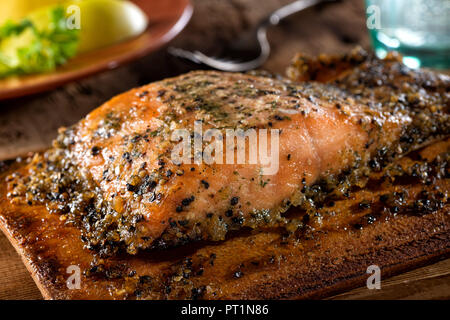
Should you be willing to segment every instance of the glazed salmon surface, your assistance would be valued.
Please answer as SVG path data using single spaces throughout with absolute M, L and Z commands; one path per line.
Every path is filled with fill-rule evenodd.
M 355 153 L 362 154 L 369 139 L 369 131 L 374 128 L 370 118 L 363 113 L 360 106 L 339 102 L 341 109 L 335 108 L 337 101 L 318 100 L 311 102 L 307 96 L 292 94 L 283 83 L 269 79 L 258 78 L 237 74 L 222 74 L 214 72 L 196 72 L 178 78 L 150 85 L 127 93 L 112 100 L 93 112 L 77 126 L 74 136 L 73 158 L 82 170 L 87 170 L 102 190 L 105 198 L 113 203 L 114 209 L 121 214 L 143 215 L 139 230 L 141 235 L 154 239 L 159 238 L 168 227 L 190 225 L 193 233 L 190 237 L 207 236 L 215 240 L 223 239 L 227 229 L 236 225 L 249 224 L 253 214 L 268 222 L 276 218 L 265 211 L 284 211 L 292 203 L 298 203 L 299 192 L 305 182 L 308 186 L 326 172 L 334 172 L 352 165 L 355 161 Z M 279 170 L 275 175 L 261 176 L 261 164 L 184 164 L 177 166 L 172 163 L 170 155 L 175 142 L 170 141 L 172 131 L 176 128 L 194 129 L 193 120 L 202 120 L 204 130 L 211 128 L 269 128 L 282 130 L 279 140 Z M 381 123 L 394 137 L 400 135 L 401 125 L 411 121 L 407 116 L 400 115 L 386 120 L 379 116 Z M 95 133 L 103 130 L 108 116 L 120 119 L 116 129 L 111 134 Z M 142 193 L 140 187 L 148 175 L 151 182 Z M 94 147 L 102 151 L 93 156 L 92 151 Z M 208 230 L 205 235 L 202 231 L 203 223 Z M 348 109 L 349 115 L 345 114 L 342 109 Z M 253 224 L 260 222 L 254 218 Z
M 77 178 L 71 180 L 65 196 L 61 187 L 57 191 L 65 197 L 71 197 L 71 204 L 48 207 L 82 215 L 80 226 L 91 247 L 123 243 L 130 254 L 141 248 L 182 244 L 197 239 L 223 240 L 228 231 L 243 228 L 286 227 L 290 233 L 302 227 L 302 222 L 289 220 L 281 214 L 292 206 L 301 206 L 307 210 L 313 208 L 314 192 L 344 194 L 350 182 L 343 178 L 350 176 L 360 181 L 385 161 L 426 142 L 431 137 L 448 134 L 448 117 L 440 120 L 434 133 L 421 131 L 421 139 L 406 139 L 419 113 L 408 108 L 396 108 L 370 103 L 338 87 L 316 83 L 295 83 L 291 81 L 243 74 L 208 71 L 197 71 L 135 89 L 114 98 L 91 113 L 76 125 L 62 131 L 54 147 L 58 156 L 50 154 L 35 158 L 29 165 L 31 174 L 37 173 L 33 166 L 54 161 L 64 168 L 58 179 L 67 175 L 70 167 L 76 168 Z M 177 129 L 186 129 L 194 137 L 194 121 L 201 123 L 203 132 L 209 129 L 217 129 L 225 135 L 226 129 L 258 130 L 278 130 L 279 136 L 278 170 L 272 174 L 264 174 L 267 165 L 260 163 L 195 163 L 192 152 L 189 163 L 174 163 L 172 153 L 181 140 L 172 138 Z M 202 150 L 211 143 L 203 141 Z M 246 154 L 248 160 L 250 147 L 247 145 Z M 320 182 L 321 188 L 314 187 Z

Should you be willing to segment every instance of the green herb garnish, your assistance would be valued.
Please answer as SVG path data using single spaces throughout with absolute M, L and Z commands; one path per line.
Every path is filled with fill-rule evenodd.
M 48 23 L 43 23 L 44 27 L 38 27 L 36 23 L 31 18 L 26 18 L 19 22 L 8 21 L 0 27 L 0 78 L 8 76 L 52 71 L 58 66 L 63 64 L 70 58 L 76 54 L 79 41 L 79 29 L 69 29 L 66 22 L 65 8 L 61 6 L 48 8 Z

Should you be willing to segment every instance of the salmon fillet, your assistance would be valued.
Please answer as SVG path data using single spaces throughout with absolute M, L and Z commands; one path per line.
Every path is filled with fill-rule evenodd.
M 74 126 L 62 130 L 52 149 L 42 154 L 37 154 L 23 169 L 8 177 L 9 201 L 44 202 L 51 212 L 61 214 L 61 219 L 79 226 L 88 247 L 109 255 L 121 248 L 134 255 L 139 249 L 179 245 L 195 240 L 223 240 L 229 231 L 250 227 L 255 229 L 281 227 L 292 233 L 304 227 L 302 220 L 288 218 L 282 215 L 290 206 L 300 206 L 310 215 L 314 215 L 316 202 L 325 197 L 344 196 L 351 185 L 363 186 L 370 173 L 382 169 L 392 160 L 433 140 L 449 136 L 448 99 L 449 79 L 429 73 L 409 70 L 398 61 L 381 61 L 354 54 L 353 58 L 339 59 L 345 64 L 338 74 L 326 75 L 328 84 L 319 83 L 309 74 L 308 83 L 246 74 L 198 71 L 158 82 L 119 95 L 95 110 Z M 172 136 L 177 129 L 185 129 L 193 135 L 195 123 L 201 123 L 203 132 L 209 129 L 225 130 L 277 130 L 279 137 L 278 170 L 272 174 L 265 174 L 263 163 L 195 163 L 195 153 L 189 157 L 191 163 L 175 163 L 172 154 L 180 142 Z M 295 75 L 302 81 L 307 72 Z M 245 158 L 251 157 L 248 145 Z M 374 67 L 371 76 L 367 66 Z M 209 144 L 204 141 L 201 150 Z

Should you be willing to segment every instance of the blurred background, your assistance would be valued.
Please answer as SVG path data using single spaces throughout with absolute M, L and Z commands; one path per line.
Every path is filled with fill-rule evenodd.
M 42 149 L 47 147 L 56 134 L 57 128 L 75 123 L 90 111 L 114 96 L 131 88 L 170 76 L 176 75 L 199 67 L 168 55 L 166 46 L 157 51 L 117 69 L 97 74 L 47 92 L 25 97 L 0 101 L 0 159 L 19 155 L 29 151 Z M 369 49 L 370 41 L 366 27 L 365 4 L 363 0 L 345 0 L 338 3 L 313 7 L 282 21 L 279 26 L 268 29 L 268 36 L 272 49 L 270 57 L 262 68 L 274 72 L 283 74 L 294 55 L 298 52 L 305 52 L 313 55 L 321 53 L 345 53 L 358 44 Z M 187 26 L 169 46 L 193 50 L 200 50 L 209 54 L 219 53 L 231 41 L 244 31 L 249 29 L 274 10 L 293 1 L 286 0 L 192 0 L 194 9 L 192 17 Z M 146 0 L 150 2 L 167 0 Z
M 406 65 L 412 68 L 425 67 L 430 67 L 438 69 L 446 69 L 450 67 L 450 1 L 446 0 L 366 0 L 367 26 L 369 30 L 375 52 L 380 58 L 384 58 L 388 52 L 393 50 L 401 52 L 404 56 L 403 61 Z

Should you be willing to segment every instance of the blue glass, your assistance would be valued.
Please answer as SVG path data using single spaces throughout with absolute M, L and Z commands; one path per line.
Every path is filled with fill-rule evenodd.
M 404 57 L 403 62 L 411 68 L 426 67 L 445 69 L 450 68 L 450 0 L 366 0 L 367 25 L 375 52 L 381 59 L 390 51 L 399 51 Z

